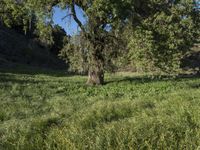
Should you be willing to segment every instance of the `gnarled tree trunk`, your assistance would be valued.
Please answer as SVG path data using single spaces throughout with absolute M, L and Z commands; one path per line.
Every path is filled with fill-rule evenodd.
M 92 44 L 93 46 L 93 54 L 91 56 L 89 69 L 88 73 L 88 77 L 87 84 L 92 85 L 103 85 L 104 83 L 104 61 L 102 55 L 102 48 L 104 48 L 100 45 L 96 44 Z
M 98 69 L 100 68 L 93 70 L 89 70 L 88 74 L 88 78 L 87 83 L 89 85 L 100 85 L 104 84 L 104 74 L 103 69 Z
M 90 63 L 89 67 L 88 76 L 87 84 L 92 85 L 103 85 L 104 83 L 104 58 L 102 53 L 104 48 L 103 42 L 99 40 L 103 40 L 97 37 L 95 38 L 88 39 L 90 40 L 90 46 L 92 52 L 90 56 Z M 92 36 L 94 37 L 98 34 L 96 32 L 96 34 Z

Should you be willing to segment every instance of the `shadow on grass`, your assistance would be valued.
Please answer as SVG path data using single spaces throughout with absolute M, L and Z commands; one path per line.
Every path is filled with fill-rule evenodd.
M 200 89 L 200 83 L 198 84 L 194 84 L 190 86 L 191 88 L 196 89 Z
M 17 74 L 32 75 L 44 75 L 56 77 L 60 77 L 71 76 L 71 74 L 67 73 L 63 70 L 56 71 L 52 70 L 42 69 L 41 70 L 37 69 L 29 69 L 31 70 L 24 69 L 26 70 L 20 69 L 0 69 L 0 73 L 4 73 Z
M 11 75 L 5 74 L 1 74 L 0 72 L 0 83 L 4 83 L 5 84 L 11 82 L 13 85 L 13 83 L 16 84 L 14 83 L 21 84 L 25 84 L 29 83 L 34 84 L 45 83 L 46 81 L 39 80 L 35 81 L 37 80 L 26 79 L 22 79 L 14 78 L 16 77 Z
M 154 82 L 169 81 L 178 81 L 185 80 L 196 79 L 200 78 L 200 75 L 199 74 L 196 74 L 192 75 L 180 75 L 176 77 L 168 76 L 152 76 L 154 77 L 148 76 L 143 76 L 129 77 L 125 77 L 122 79 L 118 79 L 112 80 L 105 82 L 105 86 L 106 84 L 119 83 L 123 82 L 136 83 L 149 83 Z M 200 89 L 200 84 L 198 86 Z M 196 88 L 198 87 L 196 86 L 195 86 Z
M 61 80 L 57 80 L 55 81 L 50 79 L 42 78 L 40 80 L 40 77 L 34 77 L 34 75 L 44 75 L 46 76 L 59 78 L 60 77 L 72 77 L 76 75 L 79 75 L 80 77 L 80 74 L 70 73 L 65 70 L 59 70 L 41 69 L 21 69 L 2 69 L 1 67 L 0 72 L 0 83 L 1 83 L 5 84 L 11 82 L 9 83 L 25 84 L 29 83 L 32 84 L 40 84 L 52 82 L 61 82 Z M 83 83 L 81 81 L 79 82 L 75 82 L 73 83 L 79 84 Z M 22 78 L 20 77 L 18 76 L 22 76 Z
M 17 66 L 19 67 L 15 67 L 11 68 L 10 67 L 4 68 L 0 68 L 0 73 L 15 74 L 33 75 L 45 75 L 55 77 L 68 77 L 76 75 L 80 75 L 81 74 L 72 73 L 74 72 L 69 72 L 66 70 L 56 70 L 43 68 L 35 67 L 31 67 L 27 66 L 23 67 Z
M 25 66 L 19 66 L 15 68 L 0 68 L 0 82 L 6 82 L 23 83 L 27 83 L 25 82 L 32 83 L 37 83 L 48 82 L 46 81 L 37 81 L 29 79 L 17 79 L 13 76 L 20 74 L 21 75 L 44 75 L 54 77 L 71 77 L 77 75 L 79 75 L 80 77 L 81 74 L 71 73 L 66 71 L 67 70 L 55 70 L 43 68 Z M 193 79 L 200 78 L 200 74 L 195 74 L 189 75 L 183 74 L 176 77 L 164 75 L 162 76 L 138 76 L 130 77 L 130 76 L 112 79 L 107 81 L 106 80 L 104 85 L 115 83 L 127 82 L 132 83 L 148 83 L 152 82 L 169 81 L 179 81 L 189 79 Z M 199 88 L 200 86 L 200 85 L 197 85 L 193 88 Z M 83 74 L 81 75 L 85 76 L 87 74 Z
M 39 84 L 47 82 L 45 81 L 37 81 L 29 80 L 25 79 L 27 80 L 13 79 L 0 79 L 0 83 L 7 83 L 11 82 L 13 84 L 14 83 L 15 84 L 16 83 L 21 84 L 25 84 L 29 83 L 33 84 L 37 84 L 41 83 Z

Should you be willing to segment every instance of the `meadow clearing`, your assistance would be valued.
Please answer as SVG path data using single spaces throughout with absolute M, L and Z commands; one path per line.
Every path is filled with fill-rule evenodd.
M 200 78 L 178 78 L 174 79 L 168 78 L 153 78 L 143 75 L 129 74 L 125 73 L 121 74 L 106 74 L 106 84 L 102 86 L 89 86 L 85 84 L 86 76 L 71 76 L 61 72 L 57 72 L 37 71 L 29 69 L 29 72 L 12 71 L 1 71 L 0 76 L 0 150 L 46 150 L 50 149 L 61 150 L 89 149 L 94 150 L 113 149 L 117 150 L 140 149 L 198 149 L 200 145 Z

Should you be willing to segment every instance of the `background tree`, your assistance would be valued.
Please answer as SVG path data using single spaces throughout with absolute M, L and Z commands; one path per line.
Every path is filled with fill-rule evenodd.
M 30 11 L 29 13 L 27 8 L 26 10 L 24 3 L 20 2 L 22 1 L 12 0 L 2 0 L 0 3 L 0 16 L 2 23 L 9 27 L 14 28 L 18 31 L 21 32 L 27 33 L 29 29 L 29 26 L 31 29 L 31 22 L 29 22 L 31 17 L 32 17 Z
M 69 36 L 67 36 L 67 34 L 64 29 L 63 30 L 60 26 L 56 25 L 54 26 L 52 26 L 52 34 L 54 43 L 51 48 L 51 52 L 56 55 L 58 55 L 63 48 L 66 43 L 68 43 Z
M 200 29 L 199 11 L 199 7 L 197 1 L 192 0 L 164 1 L 160 0 L 158 1 L 150 0 L 149 3 L 150 5 L 146 6 L 148 9 L 148 17 L 142 20 L 138 26 L 131 26 L 128 36 L 129 44 L 128 46 L 130 50 L 129 55 L 132 61 L 137 66 L 138 70 L 143 70 L 163 72 L 171 74 L 173 73 L 177 74 L 180 70 L 181 59 L 189 52 L 198 38 Z
M 21 33 L 26 35 L 28 38 L 32 38 L 37 39 L 42 46 L 50 48 L 53 53 L 57 55 L 62 48 L 66 39 L 64 39 L 66 36 L 66 32 L 60 27 L 52 25 L 53 22 L 52 22 L 51 18 L 52 12 L 49 12 L 47 8 L 42 8 L 42 2 L 40 5 L 40 2 L 36 3 L 32 1 L 26 0 L 2 0 L 0 3 L 0 16 L 2 24 L 11 28 Z M 33 8 L 33 7 L 37 7 L 38 8 Z

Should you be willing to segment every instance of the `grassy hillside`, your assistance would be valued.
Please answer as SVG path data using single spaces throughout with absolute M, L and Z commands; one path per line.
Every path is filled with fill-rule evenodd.
M 93 87 L 84 85 L 86 77 L 82 76 L 68 76 L 64 73 L 48 72 L 34 70 L 28 73 L 16 70 L 12 73 L 4 70 L 0 75 L 0 150 L 44 150 L 49 149 L 60 150 L 91 149 L 95 150 L 112 149 L 116 150 L 133 149 L 196 149 L 200 144 L 200 78 L 158 79 L 151 79 L 144 76 L 128 75 L 129 74 L 117 75 L 110 75 L 106 77 L 107 85 Z
M 19 65 L 26 65 L 40 67 L 57 69 L 66 68 L 65 63 L 57 58 L 57 56 L 53 55 L 48 49 L 39 45 L 37 41 L 29 38 L 19 33 L 14 30 L 4 27 L 0 25 L 0 68 L 11 68 L 15 67 Z

